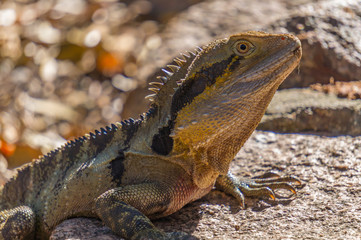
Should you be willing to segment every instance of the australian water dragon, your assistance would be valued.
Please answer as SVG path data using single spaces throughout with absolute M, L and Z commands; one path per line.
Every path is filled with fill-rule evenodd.
M 118 235 L 127 239 L 187 239 L 190 235 L 183 233 L 165 233 L 154 227 L 150 220 L 171 214 L 190 202 L 200 198 L 209 192 L 214 186 L 237 198 L 244 207 L 244 196 L 251 196 L 275 198 L 273 189 L 284 188 L 296 193 L 291 183 L 299 183 L 293 177 L 264 176 L 265 178 L 238 181 L 228 171 L 231 161 L 258 124 L 277 88 L 298 64 L 301 57 L 301 43 L 296 37 L 286 34 L 269 34 L 261 32 L 248 32 L 233 35 L 228 38 L 214 41 L 193 53 L 183 54 L 181 58 L 175 58 L 176 65 L 169 65 L 159 82 L 153 83 L 155 94 L 150 97 L 152 101 L 150 109 L 137 120 L 132 119 L 111 125 L 67 143 L 63 146 L 20 168 L 17 174 L 1 188 L 0 207 L 0 239 L 47 239 L 55 226 L 65 219 L 78 216 L 98 217 Z

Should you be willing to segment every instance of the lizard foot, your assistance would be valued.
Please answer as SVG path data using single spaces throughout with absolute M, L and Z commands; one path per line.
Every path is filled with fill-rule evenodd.
M 245 206 L 244 201 L 244 196 L 251 197 L 268 197 L 275 201 L 276 195 L 274 192 L 275 189 L 285 189 L 290 191 L 293 195 L 284 198 L 289 199 L 297 193 L 292 183 L 300 187 L 301 183 L 297 178 L 291 176 L 281 177 L 277 174 L 270 172 L 267 173 L 250 179 L 243 178 L 237 179 L 233 175 L 229 173 L 226 175 L 220 175 L 217 179 L 216 184 L 216 188 L 222 191 L 235 197 L 240 203 L 242 208 L 246 207 Z

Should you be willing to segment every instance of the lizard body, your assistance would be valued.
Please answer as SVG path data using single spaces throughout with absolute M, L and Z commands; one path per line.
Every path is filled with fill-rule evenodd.
M 67 218 L 79 216 L 98 217 L 117 234 L 127 239 L 186 239 L 189 235 L 182 233 L 165 233 L 155 228 L 149 219 L 166 216 L 178 210 L 188 203 L 200 198 L 209 192 L 214 186 L 237 198 L 243 207 L 243 196 L 264 196 L 274 198 L 273 189 L 284 188 L 296 193 L 290 183 L 299 181 L 291 177 L 280 178 L 274 175 L 265 175 L 263 179 L 241 182 L 228 173 L 229 164 L 258 124 L 277 88 L 298 64 L 301 57 L 301 45 L 296 37 L 286 34 L 269 34 L 261 32 L 249 32 L 233 35 L 228 38 L 214 41 L 193 53 L 184 54 L 182 58 L 175 58 L 176 65 L 169 65 L 164 75 L 152 90 L 156 93 L 150 97 L 152 101 L 150 109 L 137 120 L 130 119 L 104 128 L 69 142 L 63 146 L 20 168 L 16 176 L 3 186 L 0 193 L 0 239 L 47 239 L 56 225 Z

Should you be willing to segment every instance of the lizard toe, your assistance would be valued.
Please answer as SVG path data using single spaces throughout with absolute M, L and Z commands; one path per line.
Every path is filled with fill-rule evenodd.
M 269 172 L 255 178 L 235 178 L 232 174 L 222 175 L 217 178 L 216 187 L 217 188 L 235 197 L 240 203 L 242 208 L 244 208 L 244 197 L 251 197 L 266 198 L 274 200 L 278 198 L 289 199 L 296 194 L 296 190 L 294 186 L 300 186 L 301 184 L 300 180 L 292 176 L 288 176 L 282 177 L 277 174 Z M 274 192 L 279 189 L 284 189 L 290 191 L 292 194 L 289 196 L 280 196 Z
M 300 180 L 292 176 L 279 177 L 278 173 L 277 176 L 273 175 L 265 174 L 260 177 L 249 179 L 239 179 L 238 181 L 240 191 L 246 196 L 270 197 L 271 199 L 275 200 L 275 196 L 274 190 L 280 189 L 284 189 L 289 191 L 293 194 L 284 198 L 289 198 L 296 194 L 296 190 L 293 185 L 298 186 L 302 185 L 301 184 Z

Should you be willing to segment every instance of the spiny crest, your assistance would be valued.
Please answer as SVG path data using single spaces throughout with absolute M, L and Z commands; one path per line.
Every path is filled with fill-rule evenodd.
M 119 129 L 123 124 L 128 124 L 130 123 L 125 123 L 120 123 L 112 124 L 109 126 L 104 127 L 106 128 L 101 128 L 98 130 L 93 131 L 95 132 L 89 132 L 89 133 L 75 139 L 67 141 L 67 142 L 58 148 L 50 151 L 50 152 L 44 155 L 40 158 L 35 161 L 38 161 L 46 159 L 53 159 L 56 154 L 67 152 L 80 146 L 85 142 L 87 141 L 91 141 L 95 139 L 99 140 L 99 138 L 103 138 Z
M 203 49 L 199 47 L 194 51 L 196 52 L 188 51 L 185 53 L 181 53 L 179 57 L 174 58 L 173 61 L 176 64 L 167 65 L 166 68 L 161 69 L 165 75 L 161 76 L 157 76 L 158 82 L 150 82 L 149 85 L 150 85 L 149 90 L 154 92 L 154 94 L 151 94 L 145 97 L 148 99 L 152 102 L 154 102 L 159 93 L 164 87 L 166 84 L 172 81 L 176 81 L 176 87 L 181 85 L 183 79 L 178 76 L 174 77 L 177 72 L 178 74 L 181 70 L 185 70 L 185 72 L 194 59 Z

